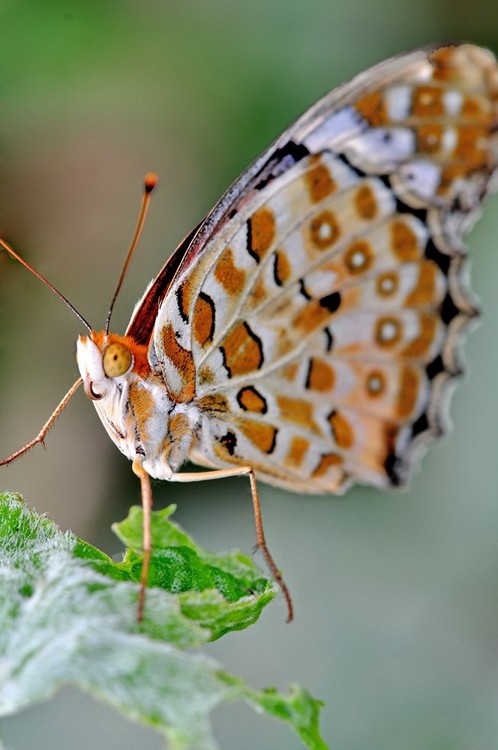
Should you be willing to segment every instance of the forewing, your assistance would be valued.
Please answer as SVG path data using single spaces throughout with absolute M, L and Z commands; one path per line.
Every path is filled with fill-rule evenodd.
M 417 53 L 385 62 L 326 97 L 285 133 L 240 179 L 201 226 L 178 267 L 177 274 L 160 309 L 150 349 L 151 363 L 162 372 L 173 400 L 198 403 L 202 416 L 202 428 L 192 458 L 217 466 L 249 464 L 267 481 L 309 492 L 342 491 L 352 480 L 382 485 L 402 484 L 409 474 L 415 449 L 444 430 L 448 382 L 459 370 L 457 355 L 461 329 L 476 310 L 466 285 L 463 234 L 474 218 L 496 168 L 497 68 L 491 53 L 467 45 Z

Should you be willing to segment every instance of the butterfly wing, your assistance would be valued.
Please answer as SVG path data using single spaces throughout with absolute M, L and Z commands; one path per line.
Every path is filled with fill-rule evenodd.
M 392 76 L 394 69 L 402 67 L 407 72 L 425 58 L 424 52 L 417 51 L 410 54 L 383 62 L 346 84 L 335 89 L 307 111 L 251 164 L 230 187 L 200 224 L 180 244 L 148 287 L 136 305 L 125 334 L 132 336 L 140 343 L 148 343 L 159 307 L 165 297 L 174 278 L 194 263 L 199 253 L 203 252 L 211 237 L 217 233 L 222 225 L 237 212 L 237 208 L 241 200 L 248 201 L 250 197 L 310 152 L 300 141 L 311 125 L 316 127 L 343 102 L 355 99 L 365 87 L 360 80 L 366 76 L 371 83 L 377 80 L 379 84 Z
M 233 185 L 176 258 L 174 274 L 157 316 L 149 350 L 151 364 L 162 373 L 172 399 L 198 405 L 202 425 L 191 458 L 212 466 L 251 465 L 262 479 L 292 489 L 313 492 L 341 492 L 352 480 L 384 486 L 405 483 L 418 448 L 445 429 L 449 380 L 459 372 L 457 352 L 463 327 L 476 310 L 467 285 L 463 238 L 495 173 L 498 77 L 496 62 L 489 52 L 467 45 L 428 52 L 420 51 L 381 64 L 325 97 L 290 128 Z

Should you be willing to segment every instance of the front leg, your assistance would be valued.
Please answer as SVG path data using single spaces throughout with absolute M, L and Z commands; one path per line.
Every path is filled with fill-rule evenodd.
M 134 422 L 134 457 L 132 461 L 133 472 L 139 477 L 141 485 L 141 499 L 143 511 L 143 556 L 137 617 L 140 623 L 143 619 L 145 598 L 152 547 L 151 523 L 152 495 L 150 477 L 166 480 L 172 479 L 175 470 L 184 463 L 192 445 L 195 425 L 198 419 L 197 409 L 179 403 L 166 411 L 157 407 L 157 401 L 151 409 L 150 393 L 144 387 L 140 390 L 130 388 L 130 401 Z
M 143 537 L 142 544 L 143 556 L 137 614 L 137 621 L 142 623 L 145 603 L 145 592 L 147 585 L 149 568 L 152 549 L 151 516 L 152 505 L 153 501 L 150 477 L 146 470 L 144 469 L 141 457 L 136 457 L 132 464 L 133 472 L 139 477 L 141 485 L 141 500 L 143 511 Z

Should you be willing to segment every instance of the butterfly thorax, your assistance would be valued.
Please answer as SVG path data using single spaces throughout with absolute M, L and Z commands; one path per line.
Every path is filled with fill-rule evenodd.
M 178 470 L 187 458 L 199 420 L 199 411 L 194 405 L 173 403 L 161 376 L 151 368 L 147 356 L 147 347 L 137 344 L 131 337 L 92 331 L 91 336 L 80 336 L 77 343 L 77 361 L 87 397 L 93 401 L 96 410 L 108 434 L 120 450 L 131 460 L 141 456 L 145 470 L 154 478 L 167 479 Z

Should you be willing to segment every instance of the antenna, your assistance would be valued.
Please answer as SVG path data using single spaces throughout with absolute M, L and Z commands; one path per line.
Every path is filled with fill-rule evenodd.
M 156 174 L 152 173 L 146 173 L 144 180 L 144 191 L 138 219 L 134 235 L 123 265 L 119 279 L 113 296 L 111 302 L 106 320 L 105 329 L 105 335 L 109 333 L 110 322 L 114 306 L 123 282 L 127 272 L 128 267 L 136 249 L 141 234 L 148 210 L 150 204 L 151 194 L 158 182 L 158 178 Z
M 43 275 L 35 270 L 30 264 L 17 254 L 7 242 L 0 238 L 0 245 L 6 250 L 9 255 L 15 259 L 41 281 L 58 297 L 62 300 L 65 304 L 90 332 L 93 330 L 85 319 L 68 300 L 63 294 L 56 289 L 54 285 L 49 282 Z

